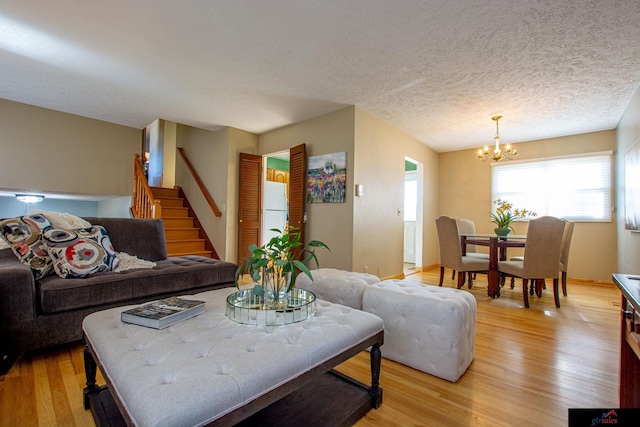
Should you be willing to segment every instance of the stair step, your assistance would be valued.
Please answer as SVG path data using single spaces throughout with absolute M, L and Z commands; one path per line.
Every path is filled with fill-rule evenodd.
M 184 199 L 182 198 L 173 198 L 159 197 L 155 197 L 157 198 L 155 199 L 160 201 L 163 208 L 168 207 L 183 207 L 184 205 Z
M 174 217 L 162 217 L 164 224 L 165 229 L 170 228 L 193 228 L 193 217 L 176 218 Z
M 199 228 L 165 228 L 165 238 L 167 241 L 174 240 L 182 240 L 195 239 L 199 238 Z
M 167 217 L 171 218 L 180 217 L 178 218 L 188 217 L 188 208 L 186 207 L 167 207 L 163 206 L 162 209 L 161 217 Z
M 171 257 L 178 257 L 192 255 L 197 255 L 209 258 L 213 257 L 212 256 L 211 251 L 210 251 L 202 250 L 204 251 L 199 251 L 179 252 L 168 252 L 168 256 Z
M 179 197 L 179 193 L 178 189 L 173 188 L 155 187 L 151 187 L 152 192 L 155 198 L 177 198 Z
M 181 240 L 173 241 L 167 240 L 166 242 L 167 252 L 181 252 L 202 251 L 206 249 L 204 248 L 205 240 L 204 239 L 194 239 L 190 240 Z

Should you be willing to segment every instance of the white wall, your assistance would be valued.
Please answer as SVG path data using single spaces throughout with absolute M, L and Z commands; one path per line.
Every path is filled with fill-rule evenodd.
M 627 107 L 623 116 L 619 123 L 617 130 L 616 147 L 617 155 L 617 172 L 616 176 L 617 182 L 617 248 L 618 260 L 615 272 L 620 273 L 625 273 L 640 274 L 640 233 L 636 232 L 632 232 L 624 229 L 624 213 L 625 169 L 624 157 L 626 153 L 640 138 L 640 89 L 638 89 Z

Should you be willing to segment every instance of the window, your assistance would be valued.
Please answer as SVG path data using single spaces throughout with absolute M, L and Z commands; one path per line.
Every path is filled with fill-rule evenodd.
M 534 211 L 540 216 L 548 215 L 576 221 L 610 222 L 612 218 L 611 208 L 612 204 L 612 152 L 603 152 L 577 157 L 565 157 L 492 165 L 492 200 L 501 199 L 509 201 L 516 208 L 524 208 Z

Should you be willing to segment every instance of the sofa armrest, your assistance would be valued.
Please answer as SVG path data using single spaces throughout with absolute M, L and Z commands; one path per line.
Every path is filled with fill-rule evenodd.
M 15 323 L 21 321 L 34 319 L 36 316 L 36 298 L 35 281 L 31 270 L 25 265 L 21 263 L 9 249 L 1 251 L 9 253 L 0 255 L 0 323 L 7 324 Z

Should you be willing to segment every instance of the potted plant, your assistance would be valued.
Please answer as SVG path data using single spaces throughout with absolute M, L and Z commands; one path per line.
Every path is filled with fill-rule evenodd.
M 319 268 L 318 260 L 315 253 L 315 248 L 323 248 L 331 251 L 326 244 L 317 240 L 311 240 L 306 249 L 300 240 L 301 236 L 294 227 L 290 227 L 288 231 L 284 232 L 278 229 L 270 229 L 279 234 L 261 247 L 253 244 L 248 247 L 251 254 L 238 268 L 236 272 L 236 284 L 238 288 L 240 275 L 249 274 L 255 283 L 253 290 L 255 296 L 263 296 L 265 307 L 273 309 L 286 307 L 288 294 L 295 284 L 297 273 L 301 271 L 313 280 L 311 272 L 307 265 L 312 259 Z
M 523 218 L 528 216 L 535 217 L 537 214 L 526 209 L 514 209 L 511 203 L 505 200 L 499 199 L 492 202 L 497 205 L 495 214 L 490 212 L 490 214 L 492 221 L 496 226 L 493 231 L 499 236 L 507 236 L 513 229 L 512 222 L 519 218 Z

